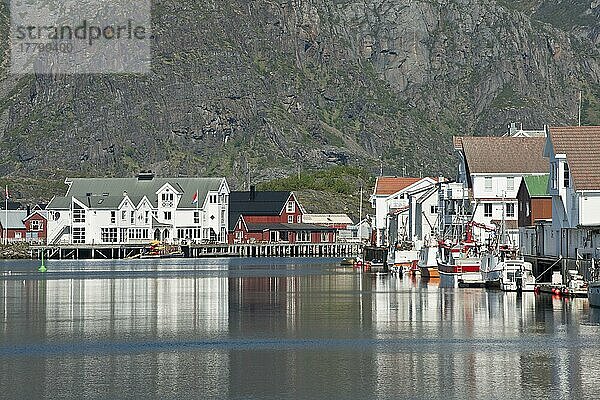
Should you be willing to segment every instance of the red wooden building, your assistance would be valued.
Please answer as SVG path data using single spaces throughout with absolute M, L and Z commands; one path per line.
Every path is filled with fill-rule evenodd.
M 302 218 L 304 211 L 293 192 L 271 191 L 255 191 L 253 186 L 250 191 L 244 192 L 235 191 L 230 193 L 229 212 L 229 232 L 228 237 L 229 243 L 249 243 L 258 242 L 277 243 L 281 242 L 292 243 L 330 243 L 336 241 L 336 232 L 335 228 L 302 223 Z
M 549 175 L 541 175 L 539 176 L 530 176 L 524 177 L 518 192 L 517 197 L 519 205 L 518 224 L 519 227 L 526 227 L 533 226 L 537 221 L 546 220 L 552 220 L 552 197 L 548 191 L 548 185 Z
M 28 215 L 27 210 L 8 210 L 8 212 L 2 210 L 0 213 L 0 237 L 3 242 L 24 242 L 45 243 L 47 228 L 47 219 L 45 211 L 36 211 Z

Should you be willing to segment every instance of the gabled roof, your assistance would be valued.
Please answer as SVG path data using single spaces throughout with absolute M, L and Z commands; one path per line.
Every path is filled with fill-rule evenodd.
M 78 201 L 90 208 L 99 209 L 109 209 L 113 210 L 118 209 L 120 205 L 124 198 L 123 196 L 95 196 L 86 197 L 88 196 L 74 196 Z
M 401 177 L 378 177 L 376 181 L 374 192 L 374 196 L 383 195 L 390 195 L 402 190 L 411 185 L 421 180 L 423 178 Z
M 46 207 L 49 210 L 69 210 L 71 207 L 71 199 L 70 197 L 60 196 L 55 196 Z
M 23 221 L 27 216 L 27 210 L 11 210 L 5 211 L 3 210 L 0 214 L 0 223 L 3 229 L 26 229 Z
M 247 191 L 231 191 L 229 199 L 229 218 L 230 232 L 234 229 L 240 215 L 258 215 L 273 216 L 280 215 L 288 200 L 294 193 L 287 191 L 257 191 L 253 192 Z
M 26 221 L 32 217 L 36 214 L 40 215 L 42 217 L 47 220 L 48 218 L 48 211 L 44 210 L 35 210 L 33 211 L 22 220 L 25 221 Z
M 549 169 L 548 161 L 544 159 L 543 152 L 546 139 L 542 137 L 477 137 L 466 136 L 462 137 L 454 137 L 454 148 L 463 153 L 467 164 L 467 169 L 470 174 L 477 173 L 507 173 L 520 174 L 547 173 Z
M 548 191 L 548 186 L 549 176 L 547 173 L 546 175 L 528 176 L 523 177 L 523 182 L 528 192 L 530 197 L 551 197 Z
M 600 126 L 584 126 L 580 127 L 553 127 L 549 128 L 550 138 L 555 154 L 565 154 L 566 156 L 575 190 L 600 190 Z
M 23 208 L 23 207 L 22 203 L 10 200 L 7 201 L 9 202 L 1 201 L 0 204 L 0 208 L 1 210 L 5 210 L 6 206 L 6 202 L 8 206 L 8 210 L 19 210 Z
M 145 196 L 152 202 L 153 206 L 157 207 L 157 199 L 156 192 L 167 183 L 168 183 L 184 195 L 179 204 L 179 208 L 196 208 L 196 204 L 192 204 L 192 198 L 198 189 L 199 201 L 202 205 L 209 191 L 217 191 L 219 190 L 224 178 L 157 178 L 149 179 L 127 178 L 67 178 L 65 182 L 69 184 L 69 188 L 65 196 L 66 197 L 74 196 L 87 205 L 87 201 L 82 201 L 83 198 L 87 198 L 87 194 L 91 193 L 93 197 L 105 197 L 113 197 L 122 199 L 125 191 L 132 200 L 140 200 Z M 54 208 L 52 202 L 47 208 Z

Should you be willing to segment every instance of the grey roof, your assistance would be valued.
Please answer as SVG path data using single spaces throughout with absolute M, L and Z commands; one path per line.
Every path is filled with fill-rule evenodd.
M 0 212 L 0 223 L 3 229 L 25 229 L 25 225 L 24 225 L 23 221 L 27 216 L 27 212 L 24 210 L 9 210 L 8 212 L 4 211 Z
M 100 209 L 117 209 L 123 200 L 123 196 L 90 196 L 89 198 L 86 196 L 74 196 L 76 200 L 87 206 L 91 208 Z
M 67 210 L 71 208 L 71 198 L 69 197 L 59 196 L 55 196 L 46 207 L 49 210 Z
M 217 191 L 220 187 L 224 178 L 155 178 L 148 180 L 142 180 L 135 178 L 68 178 L 65 182 L 70 183 L 70 187 L 65 196 L 67 199 L 73 196 L 83 203 L 88 205 L 87 194 L 91 193 L 90 199 L 93 207 L 98 208 L 115 208 L 121 203 L 124 193 L 137 205 L 145 195 L 156 208 L 157 204 L 156 192 L 163 186 L 168 183 L 184 195 L 179 204 L 179 208 L 197 208 L 191 200 L 198 189 L 200 207 L 202 205 L 209 191 Z M 62 205 L 61 201 L 56 198 L 48 205 L 48 209 L 59 208 L 54 206 L 55 200 L 57 205 Z

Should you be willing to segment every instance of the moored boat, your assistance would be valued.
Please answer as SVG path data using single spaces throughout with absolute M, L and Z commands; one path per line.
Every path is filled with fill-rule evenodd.
M 421 277 L 426 278 L 439 278 L 440 276 L 438 269 L 437 256 L 438 252 L 438 248 L 431 246 L 421 248 L 419 255 L 418 267 L 421 273 Z
M 506 260 L 498 264 L 498 268 L 500 271 L 500 289 L 504 291 L 528 291 L 533 292 L 536 287 L 536 280 L 533 274 L 532 264 L 521 259 L 516 259 L 512 260 Z
M 480 268 L 481 266 L 481 259 L 477 254 L 477 248 L 474 243 L 468 243 L 458 244 L 451 246 L 446 243 L 442 242 L 439 247 L 438 268 L 442 286 L 483 286 L 484 282 Z

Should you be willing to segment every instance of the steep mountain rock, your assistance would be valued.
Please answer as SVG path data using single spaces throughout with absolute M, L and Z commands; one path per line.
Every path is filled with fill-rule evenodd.
M 599 1 L 429 0 L 184 0 L 166 0 L 154 3 L 152 73 L 148 75 L 16 76 L 7 75 L 8 58 L 3 58 L 0 86 L 0 174 L 12 176 L 45 176 L 60 179 L 66 175 L 129 175 L 140 169 L 152 169 L 161 174 L 226 174 L 236 186 L 248 180 L 256 182 L 293 173 L 297 168 L 312 169 L 334 164 L 360 165 L 390 173 L 452 174 L 455 162 L 449 141 L 453 134 L 501 134 L 509 122 L 519 121 L 528 127 L 576 123 L 579 91 L 584 97 L 583 122 L 600 123 L 600 56 L 598 47 Z M 8 30 L 7 7 L 3 2 L 0 23 L 3 32 Z M 3 54 L 7 55 L 7 43 L 2 44 Z

